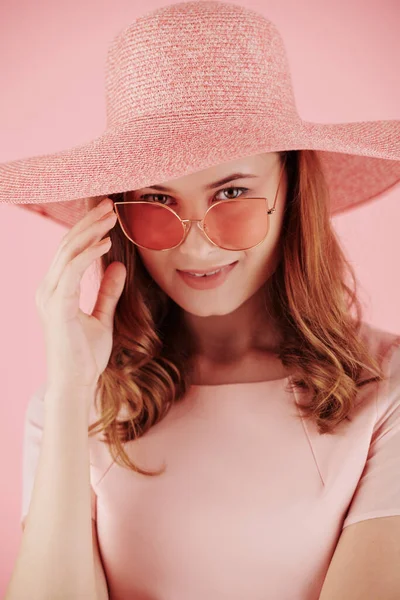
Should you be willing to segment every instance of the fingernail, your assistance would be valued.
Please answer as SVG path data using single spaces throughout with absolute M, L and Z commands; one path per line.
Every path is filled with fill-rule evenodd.
M 105 206 L 108 203 L 110 203 L 110 199 L 108 197 L 106 198 L 105 198 L 100 202 L 98 206 L 101 207 Z

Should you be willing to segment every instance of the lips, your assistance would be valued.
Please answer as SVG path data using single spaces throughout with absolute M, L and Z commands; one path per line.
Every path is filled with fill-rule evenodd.
M 177 270 L 178 277 L 188 286 L 197 290 L 210 290 L 222 286 L 226 280 L 230 277 L 230 273 L 235 269 L 239 261 L 235 261 L 235 262 L 222 268 L 214 274 L 203 275 L 201 274 L 195 275 L 185 272 Z
M 194 269 L 186 270 L 181 270 L 177 269 L 179 272 L 189 274 L 203 275 L 209 273 L 211 273 L 215 271 L 218 271 L 231 265 L 235 263 L 228 263 L 228 264 L 212 267 L 206 270 L 198 270 Z M 233 261 L 236 262 L 238 261 Z

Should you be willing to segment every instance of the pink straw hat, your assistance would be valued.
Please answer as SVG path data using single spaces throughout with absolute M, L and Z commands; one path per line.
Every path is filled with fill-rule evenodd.
M 328 183 L 331 215 L 340 213 L 377 197 L 400 181 L 400 120 L 323 124 L 303 121 L 297 113 L 288 62 L 282 38 L 275 25 L 261 14 L 239 5 L 214 0 L 181 2 L 163 7 L 141 16 L 120 32 L 111 43 L 107 57 L 106 88 L 107 127 L 104 133 L 86 144 L 59 152 L 0 164 L 0 202 L 16 204 L 71 227 L 88 211 L 87 198 L 129 191 L 195 172 L 217 164 L 260 153 L 304 149 L 316 150 Z

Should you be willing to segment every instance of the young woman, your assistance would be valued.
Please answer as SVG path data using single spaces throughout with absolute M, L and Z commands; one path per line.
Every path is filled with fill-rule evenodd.
M 112 59 L 109 84 L 113 100 L 109 132 L 97 143 L 62 156 L 66 166 L 81 159 L 82 171 L 63 170 L 64 187 L 50 206 L 51 181 L 37 191 L 36 205 L 55 220 L 65 208 L 63 222 L 71 225 L 39 287 L 36 300 L 46 339 L 48 377 L 28 406 L 24 458 L 23 541 L 6 598 L 97 598 L 148 600 L 210 600 L 394 598 L 400 590 L 398 571 L 400 500 L 400 336 L 374 328 L 362 320 L 355 275 L 340 246 L 329 218 L 332 213 L 375 197 L 400 180 L 398 144 L 389 149 L 384 141 L 399 128 L 393 123 L 314 129 L 290 115 L 290 86 L 282 74 L 283 56 L 279 35 L 269 21 L 242 7 L 218 2 L 189 2 L 162 8 L 128 28 L 113 46 L 128 77 L 127 48 L 133 65 L 143 55 L 158 74 L 166 63 L 180 83 L 173 104 L 165 93 L 173 79 L 155 78 L 161 95 L 128 95 L 129 86 Z M 254 110 L 218 115 L 218 84 L 228 55 L 235 70 L 240 62 L 236 50 L 247 34 L 253 43 L 242 46 L 241 66 L 248 65 L 257 40 L 275 59 L 263 86 L 265 135 L 260 142 L 261 98 L 254 98 Z M 86 269 L 99 258 L 99 294 L 90 316 L 79 309 L 79 283 Z M 215 67 L 215 82 L 206 93 L 192 81 L 190 64 L 172 61 L 169 51 L 179 58 L 189 39 L 200 78 Z M 188 108 L 198 93 L 207 109 L 186 121 Z M 179 110 L 180 138 L 164 118 Z M 134 131 L 148 134 L 136 155 Z M 124 111 L 130 101 L 139 118 L 133 124 Z M 43 168 L 56 169 L 57 156 L 44 159 Z M 184 75 L 192 89 L 185 103 L 179 104 L 185 90 Z M 237 36 L 233 45 L 221 46 L 224 36 Z M 81 176 L 92 168 L 89 188 Z M 252 66 L 259 79 L 260 53 Z M 77 201 L 66 203 L 66 188 Z M 283 89 L 287 103 L 275 102 Z M 229 92 L 248 98 L 233 85 Z M 355 133 L 364 131 L 364 147 Z M 208 71 L 198 60 L 211 60 Z M 150 105 L 155 120 L 148 122 Z M 164 138 L 166 155 L 158 143 Z

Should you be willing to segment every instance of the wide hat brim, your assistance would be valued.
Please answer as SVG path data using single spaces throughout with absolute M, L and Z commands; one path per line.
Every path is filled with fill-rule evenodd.
M 336 215 L 376 199 L 400 182 L 400 121 L 395 120 L 330 124 L 313 123 L 282 115 L 282 122 L 267 120 L 263 114 L 194 114 L 134 119 L 119 127 L 108 129 L 100 136 L 86 144 L 55 153 L 0 164 L 0 203 L 14 204 L 36 212 L 70 228 L 85 215 L 88 209 L 86 199 L 137 189 L 183 176 L 215 165 L 266 152 L 307 149 L 317 151 L 328 186 L 330 214 Z

